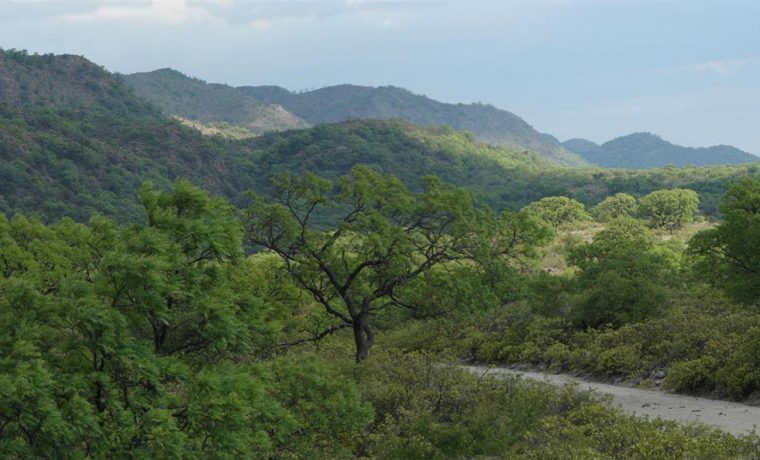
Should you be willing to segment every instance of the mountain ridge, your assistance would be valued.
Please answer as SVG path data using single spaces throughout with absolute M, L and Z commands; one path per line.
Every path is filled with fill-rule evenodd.
M 257 134 L 269 131 L 277 131 L 356 119 L 402 119 L 420 126 L 450 126 L 456 130 L 472 132 L 477 140 L 495 145 L 534 151 L 551 161 L 569 167 L 590 166 L 584 159 L 566 149 L 551 135 L 539 132 L 517 115 L 488 104 L 453 104 L 441 102 L 396 86 L 374 87 L 344 84 L 301 92 L 293 92 L 278 86 L 243 86 L 235 88 L 223 84 L 209 83 L 174 70 L 167 68 L 120 76 L 138 95 L 160 107 L 165 114 L 178 116 L 203 123 L 221 122 L 244 125 Z
M 603 167 L 612 168 L 622 168 L 645 169 L 672 165 L 679 166 L 705 166 L 750 163 L 760 161 L 758 157 L 730 145 L 718 145 L 706 147 L 686 147 L 672 143 L 655 134 L 648 132 L 637 132 L 615 138 L 600 145 L 588 140 L 580 138 L 570 139 L 562 143 L 566 148 L 582 156 L 588 161 Z
M 420 126 L 449 126 L 455 129 L 473 133 L 477 140 L 491 144 L 535 151 L 551 161 L 566 166 L 589 166 L 583 159 L 564 148 L 554 136 L 539 132 L 517 115 L 489 104 L 444 103 L 397 86 L 382 86 L 376 87 L 347 84 L 341 84 L 303 92 L 292 92 L 277 86 L 243 86 L 237 88 L 245 93 L 266 102 L 279 104 L 312 124 L 339 122 L 354 119 L 403 119 Z
M 207 82 L 184 74 L 171 68 L 163 68 L 152 71 L 119 76 L 139 96 L 149 101 L 160 108 L 164 114 L 177 116 L 204 123 L 222 122 L 244 126 L 257 135 L 263 132 L 303 128 L 309 125 L 297 116 L 289 112 L 280 105 L 259 101 L 228 85 Z

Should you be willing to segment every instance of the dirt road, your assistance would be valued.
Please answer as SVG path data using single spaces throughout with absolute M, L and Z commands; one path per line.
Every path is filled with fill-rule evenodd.
M 701 422 L 737 436 L 747 434 L 756 428 L 760 429 L 760 407 L 725 401 L 666 393 L 661 391 L 640 389 L 594 382 L 566 375 L 560 375 L 478 366 L 461 366 L 474 373 L 496 375 L 515 375 L 560 386 L 574 383 L 578 385 L 578 389 L 611 395 L 613 405 L 620 406 L 626 413 L 681 422 Z

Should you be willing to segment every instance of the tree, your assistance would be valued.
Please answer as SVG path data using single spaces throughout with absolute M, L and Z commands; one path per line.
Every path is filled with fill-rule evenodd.
M 68 220 L 49 226 L 17 215 L 10 221 L 0 214 L 0 458 L 106 457 L 111 458 L 272 458 L 337 457 L 354 447 L 353 437 L 370 422 L 371 410 L 360 398 L 354 385 L 315 362 L 305 364 L 280 360 L 264 364 L 254 361 L 258 350 L 267 348 L 277 327 L 270 319 L 269 307 L 248 289 L 253 280 L 241 258 L 241 222 L 228 203 L 212 197 L 181 180 L 168 192 L 157 192 L 147 185 L 140 191 L 148 223 L 121 227 L 101 217 L 84 226 Z
M 581 220 L 587 220 L 589 217 L 585 210 L 585 206 L 576 200 L 563 196 L 544 197 L 543 198 L 526 206 L 524 210 L 537 216 L 554 226 L 555 228 Z
M 760 180 L 746 178 L 731 186 L 724 196 L 720 208 L 723 222 L 715 228 L 702 231 L 693 237 L 689 244 L 689 252 L 698 256 L 697 270 L 709 281 L 722 289 L 738 301 L 746 304 L 755 305 L 760 301 Z
M 665 228 L 672 230 L 680 228 L 684 225 L 693 221 L 695 213 L 697 212 L 699 204 L 699 198 L 696 192 L 688 189 L 681 189 L 678 188 L 669 190 L 659 190 L 651 193 L 643 197 L 639 200 L 638 212 L 639 216 L 649 221 L 650 226 L 657 228 Z
M 357 362 L 365 359 L 374 342 L 370 317 L 389 307 L 418 308 L 399 297 L 400 289 L 439 265 L 464 258 L 477 240 L 477 225 L 483 213 L 475 209 L 469 195 L 463 191 L 444 184 L 435 178 L 423 179 L 423 192 L 411 193 L 396 177 L 377 174 L 362 166 L 356 166 L 349 177 L 343 177 L 337 182 L 335 193 L 331 182 L 310 174 L 299 177 L 284 174 L 274 181 L 276 191 L 273 204 L 255 194 L 246 212 L 246 240 L 249 244 L 271 250 L 282 258 L 288 273 L 338 322 L 313 338 L 317 339 L 340 329 L 349 328 L 353 331 Z M 337 228 L 329 233 L 315 229 L 313 221 L 317 212 L 331 209 L 337 213 Z
M 618 193 L 604 199 L 592 209 L 592 214 L 598 222 L 606 223 L 616 218 L 633 216 L 636 212 L 637 202 L 634 197 L 626 193 Z
M 641 321 L 657 313 L 668 298 L 667 286 L 673 285 L 673 274 L 677 271 L 678 260 L 675 252 L 668 247 L 657 244 L 650 230 L 639 221 L 629 218 L 621 218 L 612 221 L 607 227 L 596 235 L 591 243 L 579 245 L 571 249 L 569 261 L 581 270 L 578 276 L 579 298 L 574 313 L 576 323 L 583 327 L 594 327 L 605 324 L 619 326 L 625 323 Z

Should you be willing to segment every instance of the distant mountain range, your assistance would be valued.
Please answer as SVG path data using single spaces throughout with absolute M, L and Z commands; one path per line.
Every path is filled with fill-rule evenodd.
M 306 92 L 295 93 L 276 86 L 248 86 L 237 88 L 219 84 L 210 84 L 169 69 L 161 69 L 156 71 L 122 76 L 124 80 L 139 95 L 160 107 L 165 114 L 178 116 L 207 123 L 222 122 L 245 125 L 255 132 L 283 130 L 326 123 L 333 123 L 357 119 L 401 119 L 419 126 L 449 126 L 455 129 L 473 133 L 477 140 L 497 146 L 507 146 L 535 152 L 550 161 L 565 166 L 589 166 L 582 158 L 564 148 L 555 137 L 539 132 L 519 117 L 507 111 L 485 104 L 453 104 L 443 103 L 393 86 L 375 87 L 339 85 Z
M 565 148 L 581 156 L 588 161 L 600 166 L 610 168 L 630 168 L 643 169 L 661 167 L 670 165 L 681 166 L 693 165 L 700 166 L 749 163 L 757 162 L 760 158 L 732 146 L 726 145 L 699 148 L 685 147 L 671 143 L 651 133 L 635 133 L 625 136 L 619 137 L 600 145 L 585 139 L 571 139 L 562 143 Z

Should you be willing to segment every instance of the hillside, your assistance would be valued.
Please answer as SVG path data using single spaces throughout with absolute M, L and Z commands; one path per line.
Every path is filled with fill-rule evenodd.
M 21 52 L 0 50 L 0 74 L 2 78 L 0 106 L 0 212 L 8 214 L 18 211 L 48 219 L 65 216 L 84 221 L 95 214 L 104 214 L 122 221 L 134 221 L 142 214 L 135 194 L 141 182 L 149 179 L 166 188 L 177 177 L 187 177 L 217 193 L 231 194 L 240 189 L 234 185 L 234 176 L 226 173 L 225 160 L 226 140 L 206 136 L 162 115 L 158 109 L 136 97 L 122 81 L 93 63 L 77 56 L 31 55 Z
M 488 104 L 453 104 L 443 103 L 398 87 L 386 86 L 377 88 L 351 85 L 339 85 L 306 92 L 292 93 L 282 88 L 269 86 L 259 87 L 241 87 L 240 90 L 262 101 L 279 104 L 305 120 L 313 124 L 338 122 L 353 119 L 402 119 L 421 126 L 449 126 L 457 130 L 472 132 L 479 141 L 495 145 L 510 146 L 534 151 L 551 161 L 566 166 L 582 166 L 586 162 L 562 147 L 556 139 L 549 135 L 540 133 L 518 116 Z
M 158 106 L 167 115 L 175 115 L 204 123 L 227 123 L 245 126 L 254 133 L 306 127 L 307 123 L 277 104 L 263 103 L 227 85 L 207 83 L 201 80 L 189 77 L 173 69 L 161 69 L 150 72 L 122 76 L 123 80 L 133 89 L 136 94 Z
M 420 126 L 449 126 L 457 130 L 472 132 L 477 140 L 495 145 L 534 151 L 552 162 L 573 167 L 587 165 L 584 160 L 561 146 L 558 140 L 549 135 L 540 133 L 519 117 L 511 113 L 486 104 L 447 104 L 392 86 L 374 88 L 351 85 L 340 85 L 307 92 L 294 93 L 277 86 L 247 86 L 236 88 L 221 84 L 208 83 L 171 69 L 160 69 L 155 71 L 121 76 L 136 94 L 160 107 L 163 113 L 205 123 L 227 123 L 245 126 L 255 133 L 305 127 L 309 125 L 340 122 L 355 119 L 402 119 Z
M 572 139 L 562 143 L 564 147 L 580 155 L 588 161 L 603 167 L 618 168 L 637 168 L 641 169 L 661 167 L 669 165 L 682 166 L 690 165 L 699 166 L 750 163 L 758 161 L 758 157 L 731 146 L 726 145 L 698 148 L 685 147 L 673 144 L 651 133 L 636 133 L 617 138 L 600 145 L 584 139 Z
M 19 210 L 48 220 L 66 216 L 82 221 L 102 213 L 121 222 L 138 220 L 142 214 L 135 194 L 141 182 L 150 179 L 160 188 L 167 188 L 172 180 L 181 177 L 240 204 L 247 189 L 267 190 L 271 175 L 277 172 L 311 172 L 331 178 L 346 173 L 359 162 L 386 173 L 397 175 L 410 187 L 416 187 L 423 176 L 434 175 L 472 191 L 480 201 L 499 209 L 517 209 L 543 196 L 562 195 L 574 197 L 591 206 L 610 194 L 623 191 L 639 196 L 660 188 L 685 187 L 700 191 L 702 211 L 715 214 L 718 200 L 729 181 L 746 174 L 759 174 L 755 166 L 671 169 L 667 168 L 648 171 L 561 168 L 533 153 L 506 147 L 494 147 L 475 140 L 472 135 L 447 128 L 421 128 L 404 121 L 357 120 L 236 140 L 205 134 L 162 115 L 160 110 L 132 94 L 119 78 L 83 58 L 71 56 L 29 56 L 22 52 L 0 51 L 3 99 L 0 105 L 0 213 L 11 214 Z
M 267 135 L 252 139 L 233 140 L 209 136 L 162 115 L 161 111 L 134 95 L 119 78 L 81 57 L 28 55 L 22 52 L 0 51 L 3 99 L 0 106 L 0 212 L 8 214 L 18 211 L 48 219 L 66 216 L 82 221 L 99 212 L 123 222 L 137 220 L 141 213 L 135 194 L 141 182 L 150 179 L 163 189 L 176 178 L 185 177 L 209 190 L 240 202 L 244 190 L 266 188 L 270 175 L 277 171 L 312 172 L 330 176 L 347 173 L 356 163 L 365 163 L 385 172 L 397 174 L 413 187 L 423 175 L 434 174 L 478 192 L 502 185 L 509 172 L 553 168 L 550 164 L 533 153 L 487 146 L 451 129 L 422 129 L 397 121 L 360 121 Z

